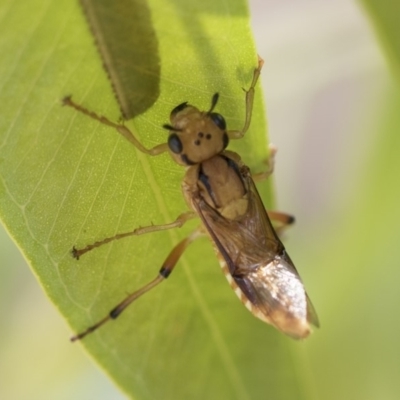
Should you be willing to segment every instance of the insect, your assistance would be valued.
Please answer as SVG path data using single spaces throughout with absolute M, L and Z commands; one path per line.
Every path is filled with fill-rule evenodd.
M 72 101 L 70 97 L 64 98 L 64 104 L 104 124 L 113 127 L 143 153 L 154 156 L 168 151 L 175 162 L 187 168 L 182 184 L 183 195 L 191 211 L 183 213 L 174 221 L 168 224 L 143 227 L 96 242 L 80 249 L 72 248 L 73 256 L 77 259 L 89 251 L 112 241 L 126 237 L 179 227 L 189 220 L 199 216 L 201 225 L 173 248 L 162 265 L 156 278 L 127 297 L 102 319 L 82 332 L 72 337 L 72 341 L 81 339 L 110 320 L 116 319 L 127 306 L 167 278 L 188 246 L 199 237 L 208 235 L 213 244 L 223 271 L 230 285 L 242 302 L 255 316 L 272 325 L 280 331 L 294 338 L 306 338 L 311 331 L 311 325 L 319 326 L 318 317 L 306 293 L 302 282 L 293 264 L 273 227 L 253 181 L 267 178 L 272 172 L 273 161 L 265 172 L 252 176 L 248 167 L 244 165 L 237 153 L 226 150 L 230 139 L 241 139 L 250 126 L 255 88 L 263 63 L 260 59 L 251 84 L 245 95 L 245 121 L 242 130 L 227 130 L 224 116 L 213 111 L 218 101 L 218 93 L 214 94 L 209 111 L 202 111 L 186 102 L 175 107 L 170 114 L 170 124 L 163 125 L 169 132 L 168 141 L 148 150 L 141 144 L 127 127 L 113 122 L 88 110 Z M 278 212 L 269 212 L 270 217 L 287 224 L 294 218 Z

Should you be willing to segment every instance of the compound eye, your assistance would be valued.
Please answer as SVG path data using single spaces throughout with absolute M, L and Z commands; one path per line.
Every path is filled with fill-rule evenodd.
M 169 135 L 168 141 L 168 145 L 171 151 L 176 154 L 180 154 L 182 152 L 183 148 L 182 142 L 176 133 L 173 133 Z
M 221 114 L 215 113 L 209 113 L 210 117 L 214 123 L 217 127 L 224 131 L 226 128 L 226 123 L 224 118 Z
M 180 104 L 174 108 L 171 112 L 170 117 L 173 118 L 177 113 L 181 111 L 185 108 L 187 107 L 188 102 L 184 102 Z

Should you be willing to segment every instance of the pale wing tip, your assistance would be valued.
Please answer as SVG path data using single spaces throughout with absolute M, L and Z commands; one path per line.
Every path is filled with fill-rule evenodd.
M 292 338 L 298 340 L 307 338 L 312 332 L 312 330 L 308 322 L 306 321 L 298 321 L 298 322 L 295 326 L 287 327 L 289 328 L 283 331 L 283 332 Z
M 295 325 L 288 328 L 284 333 L 288 335 L 294 339 L 299 340 L 307 338 L 314 331 L 313 327 L 318 328 L 320 327 L 318 317 L 315 312 L 312 314 L 307 316 L 307 320 L 299 320 Z

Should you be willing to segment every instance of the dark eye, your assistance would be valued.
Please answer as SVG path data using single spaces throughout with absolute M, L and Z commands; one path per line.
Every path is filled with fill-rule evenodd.
M 178 154 L 182 152 L 183 148 L 182 142 L 176 133 L 173 133 L 169 136 L 168 141 L 168 145 L 170 149 L 173 153 Z
M 221 114 L 215 113 L 209 113 L 210 117 L 217 127 L 221 129 L 221 130 L 225 130 L 226 128 L 226 123 L 224 118 Z
M 171 117 L 175 116 L 178 112 L 182 111 L 183 109 L 187 107 L 187 103 L 189 102 L 184 102 L 182 103 L 177 106 L 172 110 L 170 115 Z

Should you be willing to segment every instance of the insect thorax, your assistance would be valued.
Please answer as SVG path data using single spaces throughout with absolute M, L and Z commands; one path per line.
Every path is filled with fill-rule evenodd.
M 187 172 L 183 184 L 184 195 L 191 206 L 191 198 L 196 194 L 202 198 L 205 202 L 227 219 L 236 219 L 246 214 L 248 206 L 248 200 L 247 191 L 241 173 L 239 164 L 225 153 L 223 153 L 194 166 L 190 167 Z

